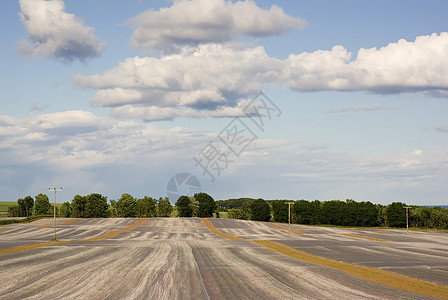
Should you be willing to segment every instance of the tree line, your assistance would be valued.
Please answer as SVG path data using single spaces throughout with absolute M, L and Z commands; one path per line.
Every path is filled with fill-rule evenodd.
M 12 206 L 8 208 L 8 216 L 13 217 L 29 217 L 33 215 L 45 215 L 53 213 L 53 206 L 49 203 L 49 199 L 47 195 L 41 193 L 34 197 L 28 196 L 18 199 L 16 206 Z
M 90 218 L 123 217 L 169 217 L 176 210 L 175 215 L 182 217 L 220 217 L 220 213 L 226 217 L 236 219 L 263 221 L 288 222 L 289 217 L 287 200 L 271 200 L 243 198 L 216 201 L 206 193 L 198 193 L 191 197 L 181 196 L 173 207 L 167 197 L 156 199 L 148 196 L 138 199 L 127 193 L 121 195 L 118 200 L 110 200 L 110 205 L 106 196 L 96 193 L 84 196 L 76 195 L 71 202 L 64 202 L 57 212 L 58 216 L 65 217 Z M 388 205 L 374 204 L 368 201 L 358 202 L 351 199 L 343 201 L 338 200 L 322 201 L 295 200 L 291 206 L 291 222 L 296 224 L 368 227 L 406 227 L 406 204 L 399 202 L 394 202 Z M 448 209 L 439 207 L 410 206 L 408 210 L 408 224 L 412 227 L 418 227 L 442 229 L 448 229 Z M 17 200 L 17 205 L 9 208 L 8 215 L 14 217 L 28 217 L 32 215 L 52 215 L 54 209 L 47 195 L 41 193 L 33 198 L 29 196 Z
M 61 207 L 57 211 L 57 215 L 61 217 L 90 218 L 124 217 L 168 217 L 172 215 L 174 208 L 167 197 L 156 199 L 148 196 L 138 199 L 127 193 L 122 194 L 118 200 L 111 200 L 109 205 L 107 197 L 97 193 L 93 193 L 85 196 L 75 195 L 71 202 L 64 202 Z M 176 203 L 177 212 L 179 217 L 213 217 L 213 213 L 219 214 L 216 210 L 217 207 L 213 198 L 209 195 L 205 193 L 197 193 L 193 197 L 181 196 Z M 44 194 L 35 195 L 35 200 L 30 196 L 17 200 L 17 205 L 9 208 L 8 215 L 12 217 L 28 217 L 32 215 L 53 215 L 54 206 L 50 204 L 48 196 Z
M 57 215 L 61 217 L 92 218 L 123 217 L 169 217 L 173 211 L 173 207 L 167 197 L 163 198 L 161 197 L 157 200 L 151 197 L 145 196 L 141 199 L 137 199 L 126 193 L 121 196 L 118 200 L 111 200 L 109 205 L 107 197 L 97 193 L 93 193 L 85 196 L 75 195 L 71 202 L 64 202 L 57 211 Z M 38 194 L 34 199 L 30 196 L 23 198 L 17 200 L 17 205 L 8 208 L 8 216 L 13 217 L 29 217 L 32 215 L 53 215 L 54 207 L 50 202 L 48 196 L 44 194 Z
M 358 202 L 351 199 L 343 201 L 338 200 L 322 201 L 316 200 L 312 201 L 304 200 L 300 200 L 292 201 L 291 210 L 291 222 L 296 224 L 319 225 L 351 226 L 358 227 L 392 227 L 401 228 L 406 227 L 406 204 L 399 202 L 394 202 L 388 205 L 374 204 L 368 201 Z M 244 198 L 217 201 L 217 204 L 221 211 L 226 211 L 229 218 L 249 220 L 253 220 L 283 222 L 288 222 L 289 217 L 287 200 L 269 200 Z M 408 224 L 412 227 L 419 227 L 441 229 L 448 229 L 448 209 L 440 207 L 409 206 L 408 211 Z

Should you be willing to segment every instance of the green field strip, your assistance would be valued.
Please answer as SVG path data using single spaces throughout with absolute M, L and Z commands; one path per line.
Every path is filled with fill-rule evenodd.
M 0 250 L 0 255 L 15 253 L 32 250 L 44 247 L 50 246 L 67 243 L 84 242 L 88 242 L 102 240 L 112 238 L 116 236 L 121 232 L 130 231 L 141 225 L 148 218 L 144 218 L 137 221 L 132 225 L 126 227 L 120 230 L 116 230 L 108 232 L 107 233 L 97 237 L 82 240 L 72 241 L 56 241 L 41 243 L 26 245 L 5 249 Z
M 432 297 L 443 299 L 448 299 L 448 286 L 444 286 L 414 278 L 409 277 L 395 273 L 374 268 L 346 263 L 325 258 L 309 254 L 284 245 L 276 242 L 270 241 L 254 240 L 253 242 L 287 256 L 310 263 L 332 268 L 370 281 L 394 288 Z

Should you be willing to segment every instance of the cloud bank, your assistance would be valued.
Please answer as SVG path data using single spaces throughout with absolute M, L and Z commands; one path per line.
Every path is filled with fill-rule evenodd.
M 63 0 L 53 0 L 49 1 L 41 0 L 19 0 L 21 11 L 19 15 L 21 21 L 24 25 L 30 42 L 26 40 L 22 40 L 16 44 L 17 50 L 26 56 L 32 58 L 47 57 L 60 59 L 67 62 L 78 59 L 82 61 L 90 58 L 99 57 L 104 49 L 104 44 L 100 44 L 93 28 L 84 25 L 82 20 L 73 15 L 66 12 Z
M 193 172 L 203 184 L 210 178 L 202 175 L 202 169 L 195 167 L 192 158 L 215 137 L 216 133 L 194 131 L 176 127 L 169 129 L 158 129 L 153 124 L 124 121 L 118 121 L 106 116 L 98 116 L 86 111 L 75 110 L 16 118 L 8 116 L 0 116 L 0 178 L 5 186 L 17 186 L 17 191 L 31 187 L 48 187 L 49 182 L 60 182 L 69 198 L 78 193 L 105 192 L 118 198 L 121 193 L 131 190 L 142 195 L 164 195 L 166 183 L 177 171 Z M 447 150 L 440 151 L 415 149 L 411 152 L 384 154 L 354 154 L 331 151 L 331 146 L 299 144 L 290 141 L 259 138 L 238 158 L 231 156 L 232 162 L 219 179 L 219 184 L 210 187 L 218 191 L 235 190 L 242 192 L 249 186 L 252 194 L 254 190 L 265 191 L 267 182 L 281 191 L 291 184 L 300 188 L 302 197 L 313 195 L 322 200 L 332 199 L 336 196 L 363 199 L 367 196 L 380 200 L 381 191 L 402 191 L 403 187 L 418 192 L 442 187 L 447 175 Z M 338 195 L 342 183 L 352 195 Z M 255 178 L 253 185 L 248 183 L 247 178 Z M 328 187 L 322 191 L 322 182 Z M 132 188 L 134 183 L 139 192 Z M 349 189 L 348 182 L 353 184 Z M 38 171 L 30 172 L 30 168 Z

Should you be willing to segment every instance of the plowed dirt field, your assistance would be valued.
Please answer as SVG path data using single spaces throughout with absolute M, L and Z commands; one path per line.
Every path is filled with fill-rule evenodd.
M 291 225 L 292 233 L 288 234 L 287 225 L 224 219 L 174 218 L 118 219 L 57 219 L 57 241 L 53 243 L 53 219 L 45 219 L 26 224 L 14 224 L 0 227 L 0 299 L 425 299 L 448 298 L 448 234 L 437 232 L 409 232 L 398 230 L 355 230 L 323 227 Z

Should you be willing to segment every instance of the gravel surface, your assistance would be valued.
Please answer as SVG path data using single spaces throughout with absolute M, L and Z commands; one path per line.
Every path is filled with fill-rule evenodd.
M 289 234 L 287 230 L 276 228 L 267 223 L 237 220 L 210 219 L 213 225 L 223 233 L 240 237 L 246 240 L 228 240 L 210 232 L 201 220 L 196 218 L 151 218 L 129 231 L 122 230 L 134 224 L 138 219 L 82 219 L 69 223 L 70 219 L 57 219 L 57 239 L 68 243 L 58 243 L 36 249 L 0 255 L 0 299 L 399 299 L 432 299 L 427 297 L 381 285 L 327 267 L 311 264 L 285 256 L 251 242 L 251 240 L 272 240 L 302 251 L 336 260 L 379 268 L 448 286 L 448 234 L 433 232 L 407 233 L 403 231 L 386 231 L 356 230 L 292 225 L 291 227 L 305 234 Z M 2 226 L 0 232 L 0 250 L 26 245 L 48 243 L 53 237 L 53 219 L 45 219 L 31 223 Z M 361 236 L 382 239 L 386 241 L 368 240 L 352 236 Z M 120 232 L 112 238 L 104 237 L 112 231 Z

